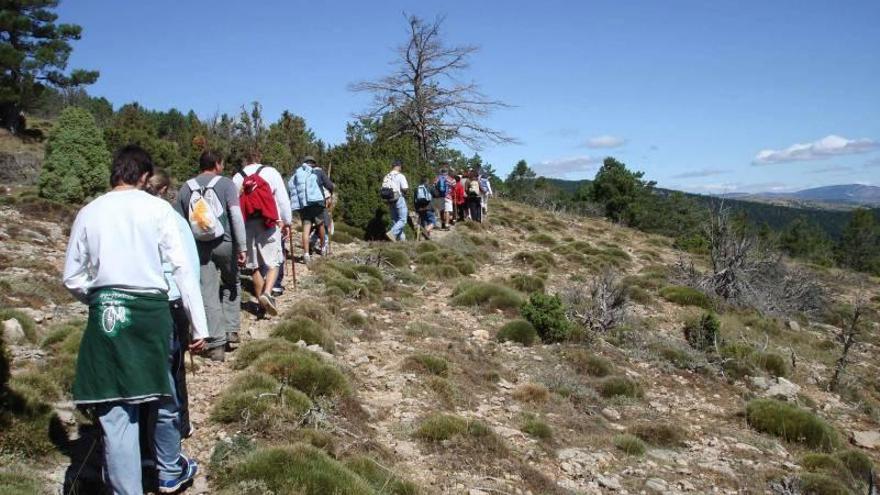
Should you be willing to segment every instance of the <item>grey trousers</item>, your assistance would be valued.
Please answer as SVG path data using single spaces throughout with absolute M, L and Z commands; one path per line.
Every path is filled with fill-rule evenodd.
M 240 300 L 241 286 L 237 261 L 232 242 L 223 241 L 208 243 L 198 243 L 200 262 L 201 289 L 207 320 L 209 335 L 206 347 L 209 349 L 226 345 L 229 333 L 237 333 L 240 328 Z

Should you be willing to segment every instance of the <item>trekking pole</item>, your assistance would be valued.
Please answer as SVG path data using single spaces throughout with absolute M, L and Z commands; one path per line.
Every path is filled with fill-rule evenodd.
M 292 232 L 289 235 L 289 243 L 290 247 L 289 248 L 291 263 L 291 271 L 294 287 L 296 290 L 297 286 L 297 281 L 295 264 L 294 247 L 294 242 Z

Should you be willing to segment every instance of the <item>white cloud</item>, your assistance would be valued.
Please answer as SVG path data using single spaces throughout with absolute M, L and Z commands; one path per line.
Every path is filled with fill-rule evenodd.
M 731 170 L 705 168 L 707 169 L 694 170 L 685 172 L 671 176 L 671 178 L 675 179 L 694 178 L 698 178 L 715 176 L 730 173 Z
M 550 177 L 562 177 L 585 172 L 590 172 L 596 169 L 598 165 L 602 162 L 602 158 L 586 156 L 576 156 L 544 161 L 535 166 L 535 171 L 540 175 Z
M 608 135 L 603 135 L 594 137 L 588 139 L 585 144 L 587 148 L 614 148 L 619 147 L 626 143 L 626 139 L 619 137 Z
M 759 165 L 797 161 L 817 160 L 833 156 L 870 152 L 878 147 L 877 141 L 865 138 L 859 139 L 850 139 L 836 135 L 829 135 L 812 143 L 798 143 L 781 150 L 761 150 L 755 157 L 752 164 Z

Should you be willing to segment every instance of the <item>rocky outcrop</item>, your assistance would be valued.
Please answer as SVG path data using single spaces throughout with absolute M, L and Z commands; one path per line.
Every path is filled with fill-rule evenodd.
M 18 152 L 0 152 L 0 183 L 7 185 L 31 185 L 36 184 L 42 166 L 43 158 L 42 154 L 38 154 L 30 151 L 20 151 Z

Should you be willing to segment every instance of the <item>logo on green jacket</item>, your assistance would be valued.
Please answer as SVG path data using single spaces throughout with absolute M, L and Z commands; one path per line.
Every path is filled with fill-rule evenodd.
M 113 335 L 117 333 L 116 329 L 121 329 L 128 325 L 129 319 L 128 309 L 124 306 L 116 305 L 108 305 L 103 308 L 101 319 L 101 323 L 103 331 L 108 334 Z

